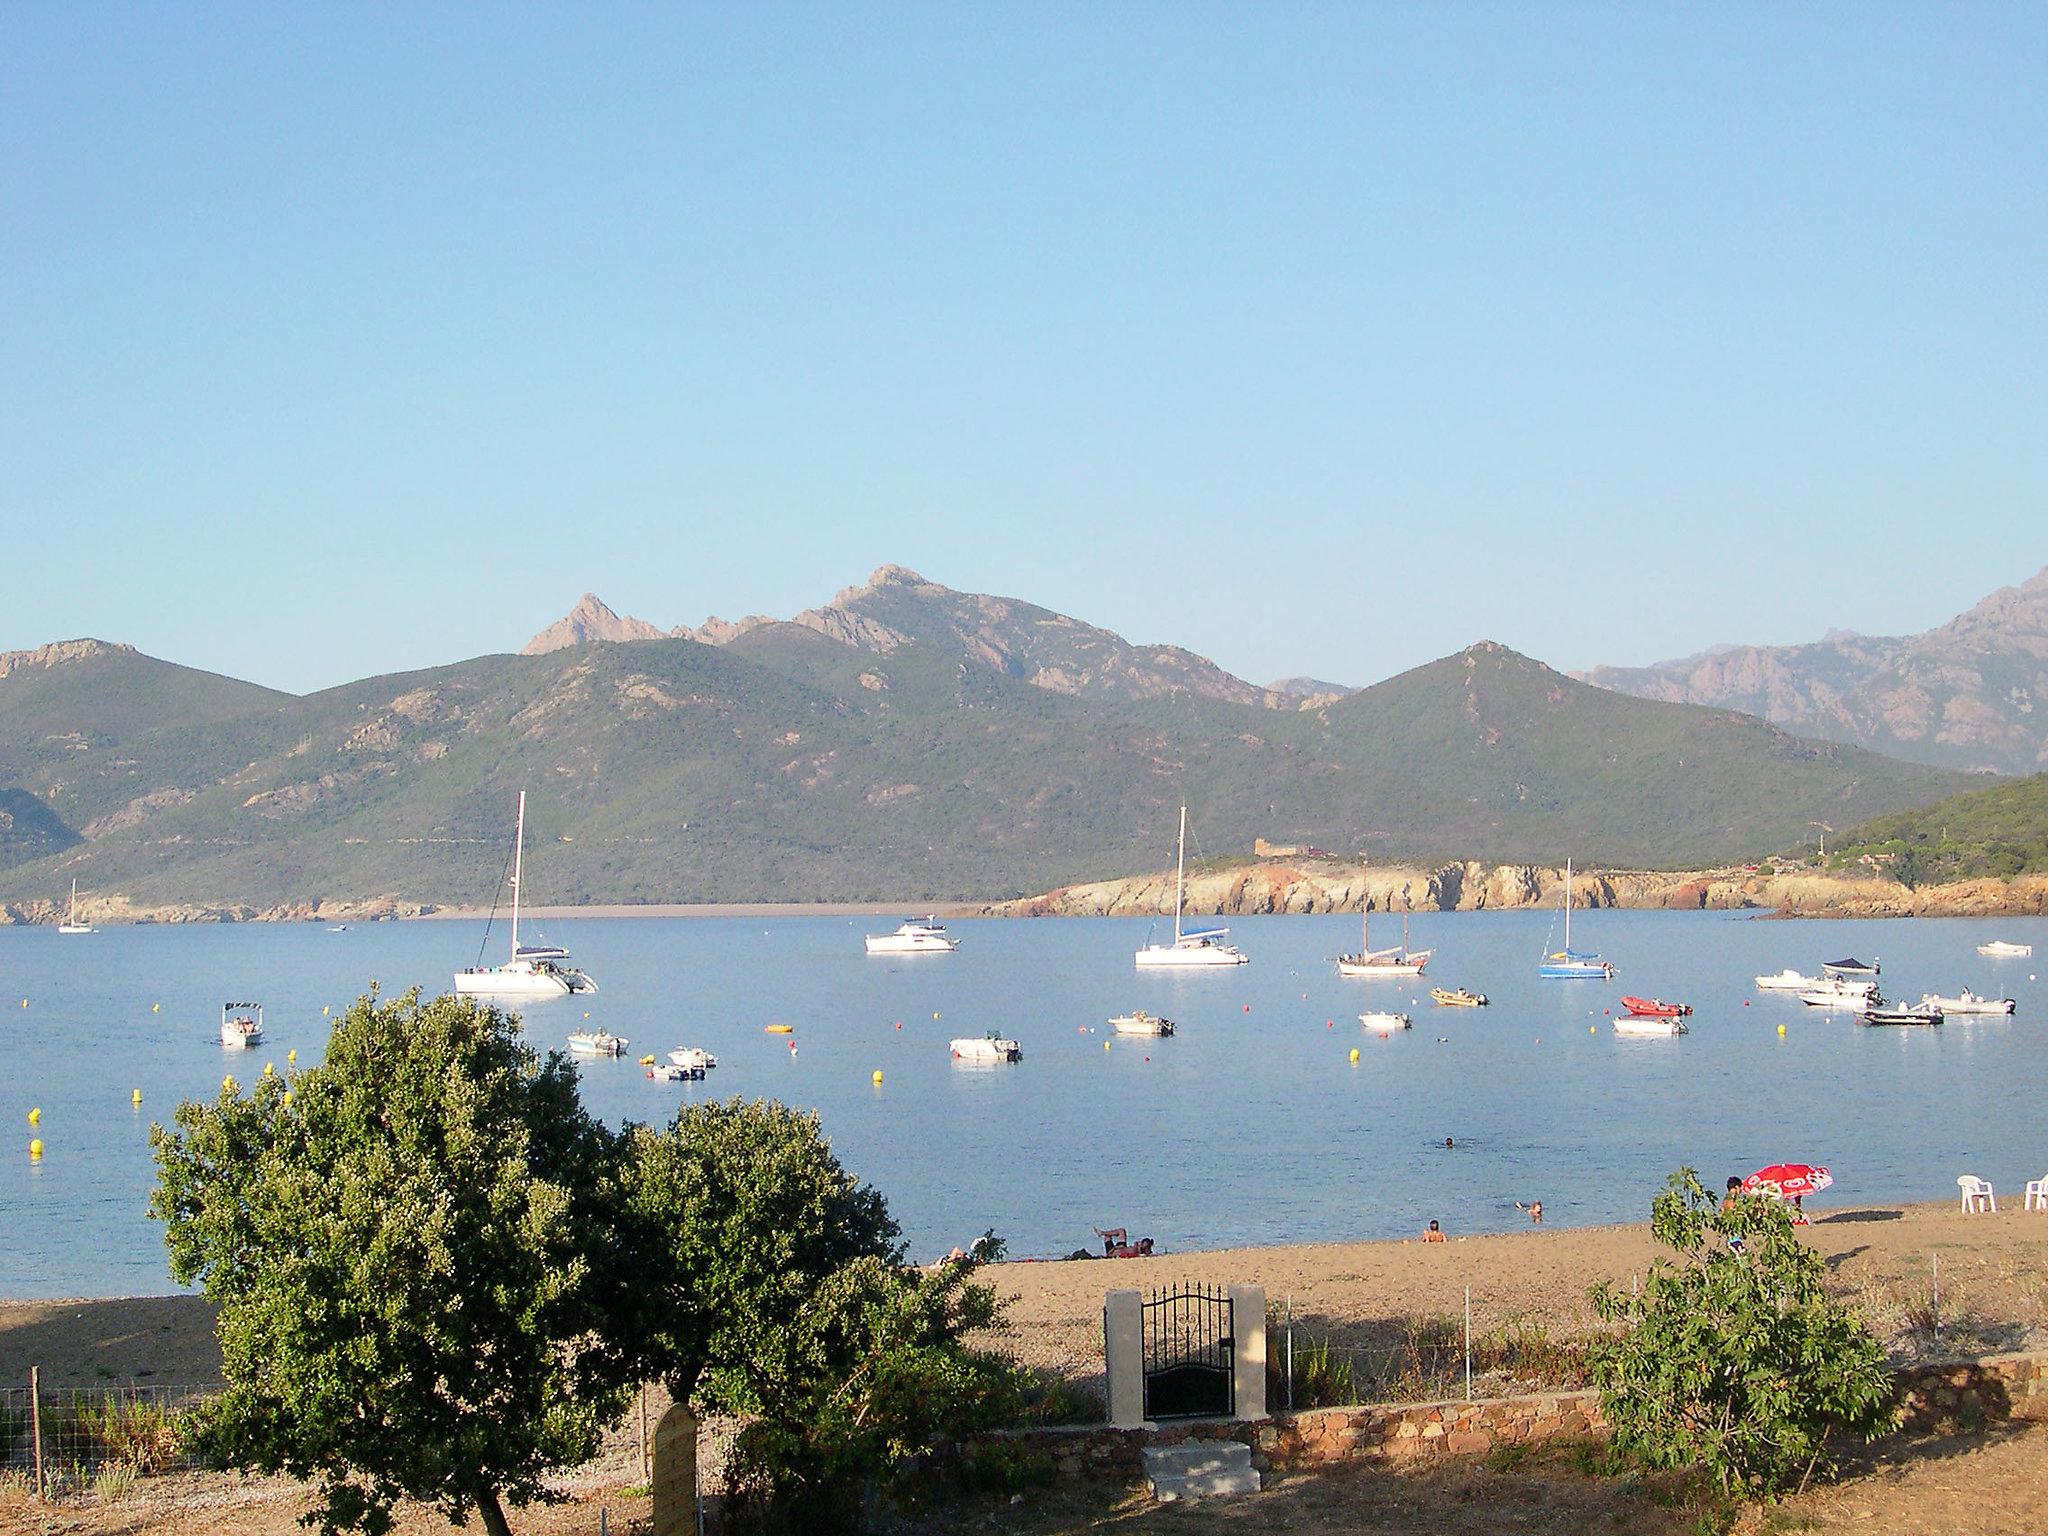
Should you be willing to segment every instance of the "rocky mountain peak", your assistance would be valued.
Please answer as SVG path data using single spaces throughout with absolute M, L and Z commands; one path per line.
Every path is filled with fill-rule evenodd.
M 92 638 L 79 638 L 28 649 L 0 653 L 0 678 L 19 672 L 39 668 L 44 669 L 109 655 L 134 654 L 134 648 L 128 645 L 111 643 Z
M 619 615 L 593 593 L 585 592 L 567 614 L 532 637 L 521 650 L 521 654 L 537 655 L 589 643 L 615 643 L 664 637 L 664 631 L 643 620 Z

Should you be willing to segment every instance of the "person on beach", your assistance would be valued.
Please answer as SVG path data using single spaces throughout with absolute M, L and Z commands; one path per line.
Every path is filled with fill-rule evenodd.
M 1734 1210 L 1742 1198 L 1742 1180 L 1737 1176 L 1729 1176 L 1726 1181 L 1724 1198 L 1721 1204 L 1722 1212 Z M 1743 1240 L 1739 1237 L 1730 1237 L 1727 1244 L 1731 1252 L 1741 1254 L 1744 1250 Z
M 1543 1207 L 1540 1199 L 1525 1204 L 1517 1200 L 1516 1205 L 1517 1210 L 1525 1210 L 1529 1215 L 1532 1224 L 1541 1224 L 1543 1217 Z
M 1448 1241 L 1440 1226 L 1439 1220 L 1431 1219 L 1422 1240 L 1427 1243 L 1442 1243 Z

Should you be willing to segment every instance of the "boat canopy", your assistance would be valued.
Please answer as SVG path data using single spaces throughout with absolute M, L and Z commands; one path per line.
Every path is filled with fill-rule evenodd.
M 1597 952 L 1585 952 L 1567 949 L 1551 953 L 1547 960 L 1558 962 L 1572 961 L 1594 963 L 1600 963 L 1602 958 Z
M 1869 965 L 1854 957 L 1823 964 L 1823 971 L 1877 973 L 1878 967 L 1874 965 Z
M 1214 929 L 1184 931 L 1180 936 L 1181 942 L 1203 940 L 1225 936 L 1230 930 L 1226 927 L 1219 927 Z
M 222 1003 L 223 1010 L 257 1010 L 261 1009 L 261 1004 L 254 1002 L 231 1002 Z

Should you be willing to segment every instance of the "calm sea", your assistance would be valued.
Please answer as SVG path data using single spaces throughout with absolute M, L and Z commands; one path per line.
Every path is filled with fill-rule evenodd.
M 1066 1254 L 1111 1225 L 1156 1238 L 1162 1249 L 1408 1235 L 1436 1217 L 1454 1234 L 1515 1226 L 1515 1200 L 1542 1199 L 1552 1224 L 1640 1220 L 1666 1171 L 1690 1163 L 1712 1180 L 1780 1159 L 1828 1163 L 1839 1183 L 1819 1204 L 1954 1197 L 1958 1172 L 1980 1173 L 2017 1201 L 2022 1181 L 2048 1174 L 2048 994 L 2032 977 L 2048 955 L 2048 920 L 1772 922 L 1735 914 L 1581 913 L 1573 937 L 1621 967 L 1615 983 L 1538 981 L 1537 958 L 1556 937 L 1551 913 L 1419 914 L 1412 941 L 1438 948 L 1430 979 L 1489 993 L 1486 1010 L 1438 1009 L 1418 984 L 1339 981 L 1328 958 L 1356 943 L 1355 918 L 1248 918 L 1232 924 L 1251 965 L 1192 977 L 1137 973 L 1131 955 L 1153 925 L 1142 919 L 952 922 L 963 946 L 952 956 L 867 958 L 860 935 L 894 926 L 875 918 L 560 919 L 546 928 L 602 983 L 599 994 L 529 1006 L 525 1026 L 537 1045 L 556 1048 L 587 1016 L 657 1056 L 680 1044 L 708 1047 L 722 1062 L 705 1084 L 658 1084 L 629 1058 L 583 1065 L 585 1100 L 609 1122 L 665 1120 L 681 1097 L 765 1096 L 816 1109 L 843 1162 L 883 1192 L 920 1258 L 995 1228 L 1016 1256 Z M 479 952 L 480 922 L 362 924 L 339 934 L 315 924 L 124 928 L 68 939 L 46 929 L 0 928 L 0 1296 L 119 1295 L 170 1291 L 158 1228 L 146 1219 L 149 1122 L 271 1062 L 318 1060 L 333 1014 L 368 986 L 441 988 Z M 1752 976 L 1852 955 L 1879 959 L 1892 997 L 1971 988 L 2020 999 L 2018 1019 L 1952 1022 L 1940 1029 L 1869 1029 L 1754 989 Z M 1691 1034 L 1675 1040 L 1616 1039 L 1605 1016 L 1625 990 L 1692 1002 Z M 219 1003 L 232 997 L 265 1004 L 268 1044 L 232 1056 L 217 1044 Z M 1022 1041 L 1022 1063 L 977 1069 L 950 1061 L 947 1039 L 991 1028 Z M 1139 1005 L 1180 1023 L 1171 1040 L 1111 1038 L 1104 1020 Z M 1360 1028 L 1359 1011 L 1387 1005 L 1414 1013 L 1414 1030 L 1382 1038 Z M 2042 959 L 1988 961 L 1974 947 L 1992 937 L 2035 943 Z

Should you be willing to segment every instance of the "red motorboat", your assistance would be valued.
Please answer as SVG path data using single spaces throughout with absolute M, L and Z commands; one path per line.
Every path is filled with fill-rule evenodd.
M 1621 1001 L 1630 1014 L 1640 1017 L 1663 1018 L 1675 1018 L 1689 1015 L 1693 1012 L 1689 1004 L 1669 1003 L 1658 1000 L 1624 995 Z

